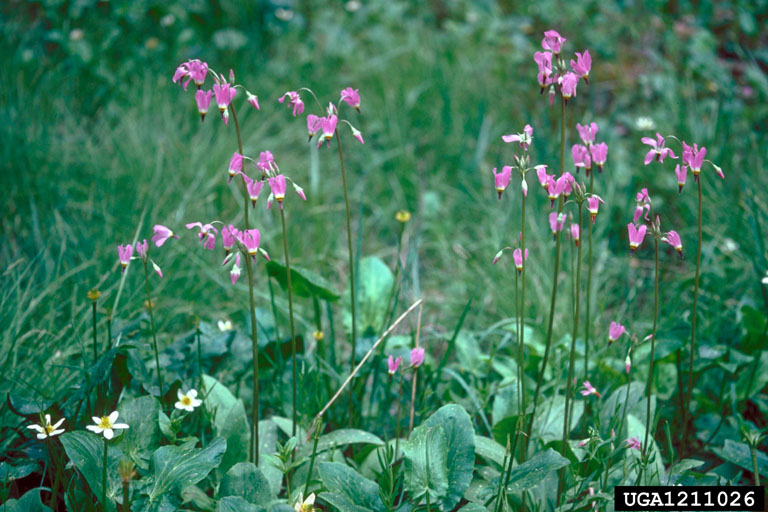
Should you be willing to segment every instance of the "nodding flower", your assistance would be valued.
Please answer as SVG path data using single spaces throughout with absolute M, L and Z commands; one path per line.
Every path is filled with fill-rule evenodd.
M 597 124 L 593 122 L 587 125 L 582 125 L 577 123 L 576 127 L 580 137 L 583 142 L 587 147 L 591 146 L 594 141 L 599 129 Z
M 198 89 L 203 85 L 208 69 L 208 64 L 197 59 L 192 59 L 184 63 L 180 64 L 175 71 L 172 80 L 173 83 L 178 83 L 183 77 L 188 79 L 181 84 L 185 91 L 190 81 L 194 81 Z
M 626 440 L 627 448 L 632 449 L 634 449 L 638 451 L 642 451 L 642 445 L 640 440 L 636 437 L 632 437 Z
M 399 367 L 402 362 L 402 357 L 398 356 L 399 357 L 395 358 L 391 355 L 389 355 L 388 360 L 388 373 L 390 376 L 394 375 L 397 371 Z
M 689 166 L 694 177 L 697 181 L 706 155 L 706 148 L 704 147 L 699 148 L 697 144 L 693 144 L 693 146 L 689 146 L 687 143 L 683 142 L 683 148 L 682 159 L 683 163 Z
M 511 179 L 512 166 L 503 166 L 502 171 L 497 173 L 497 168 L 493 168 L 495 187 L 498 194 L 498 198 L 501 199 L 503 191 L 508 187 Z
M 583 383 L 584 389 L 579 392 L 584 396 L 594 395 L 601 398 L 601 394 L 597 391 L 597 389 L 592 386 L 590 382 L 585 380 Z
M 521 186 L 522 192 L 524 197 L 527 197 L 528 187 L 526 179 L 524 175 L 523 174 L 521 182 Z
M 523 258 L 522 249 L 518 248 L 513 251 L 513 257 L 516 269 L 520 275 L 523 269 L 524 264 L 524 260 L 527 260 L 529 254 L 529 250 L 527 247 L 525 250 L 525 258 Z
M 340 99 L 345 102 L 349 105 L 354 108 L 360 113 L 360 106 L 361 102 L 359 93 L 357 89 L 353 89 L 350 87 L 348 87 L 340 92 Z
M 294 117 L 303 113 L 304 109 L 304 104 L 299 95 L 297 91 L 288 91 L 281 96 L 278 101 L 282 104 L 288 96 L 290 106 L 291 104 L 293 108 L 292 113 Z
M 237 90 L 228 83 L 218 84 L 219 83 L 213 85 L 213 90 L 219 111 L 223 114 L 237 93 Z
M 135 246 L 136 252 L 141 259 L 146 259 L 148 254 L 148 244 L 146 239 L 145 239 L 141 242 L 137 241 Z
M 549 221 L 550 227 L 554 237 L 556 238 L 557 233 L 562 230 L 565 224 L 566 217 L 564 213 L 551 212 L 549 215 Z
M 640 141 L 644 144 L 651 146 L 651 148 L 646 155 L 644 160 L 644 164 L 647 165 L 655 159 L 659 162 L 663 162 L 664 158 L 668 156 L 674 159 L 678 158 L 673 151 L 665 146 L 665 139 L 658 132 L 655 140 L 649 137 L 643 137 Z
M 586 175 L 589 176 L 592 166 L 592 159 L 588 147 L 578 144 L 574 144 L 572 147 L 572 157 L 577 173 L 580 168 L 584 168 L 586 171 Z
M 574 73 L 585 80 L 586 83 L 588 83 L 589 73 L 591 69 L 592 62 L 591 57 L 587 49 L 583 54 L 575 52 L 576 57 L 577 57 L 576 61 L 572 60 L 570 61 L 571 67 Z
M 326 117 L 320 117 L 320 127 L 322 131 L 322 136 L 318 142 L 318 148 L 321 147 L 323 142 L 326 142 L 329 147 L 330 141 L 333 137 L 335 132 L 338 120 L 337 116 L 334 114 L 330 114 Z
M 213 96 L 213 92 L 209 90 L 205 91 L 200 88 L 195 94 L 195 98 L 198 110 L 201 117 L 201 122 L 204 121 L 205 115 L 207 114 L 211 100 Z
M 225 250 L 225 254 L 229 254 L 229 253 L 235 244 L 236 239 L 239 235 L 239 231 L 231 223 L 230 225 L 223 227 L 221 231 L 223 246 Z
M 587 200 L 587 209 L 590 214 L 593 225 L 595 222 L 596 216 L 598 213 L 600 203 L 605 203 L 598 195 L 592 194 Z
M 234 254 L 233 263 L 230 273 L 231 280 L 233 285 L 235 285 L 241 274 L 242 269 L 240 265 L 241 265 L 241 254 L 238 252 Z
M 203 224 L 199 222 L 185 224 L 187 229 L 199 228 L 198 238 L 202 243 L 205 248 L 212 250 L 215 248 L 217 229 L 210 224 Z
M 153 228 L 154 235 L 150 240 L 155 243 L 158 248 L 162 246 L 168 239 L 173 238 L 178 238 L 171 229 L 165 226 L 161 225 L 155 225 Z
M 570 196 L 573 190 L 573 186 L 575 183 L 575 179 L 571 173 L 566 171 L 561 176 L 557 181 L 558 183 L 558 187 L 560 188 L 563 195 L 566 198 Z
M 646 234 L 647 227 L 644 223 L 638 228 L 632 223 L 628 223 L 627 227 L 628 229 L 629 241 L 631 256 L 635 251 L 642 243 Z
M 229 177 L 227 182 L 230 183 L 233 177 L 242 171 L 243 167 L 243 155 L 237 152 L 234 152 L 231 158 L 228 169 L 228 173 Z
M 547 165 L 538 165 L 535 167 L 536 171 L 537 177 L 539 181 L 542 188 L 547 189 L 548 187 L 548 180 L 550 176 L 547 172 Z
M 596 165 L 599 173 L 601 173 L 604 165 L 607 159 L 608 145 L 604 142 L 594 145 L 590 146 L 590 153 L 592 158 L 592 162 Z
M 321 125 L 320 118 L 312 113 L 307 116 L 307 127 L 308 131 L 309 141 L 311 141 L 312 137 L 321 129 Z
M 271 197 L 278 201 L 280 208 L 283 209 L 283 201 L 285 197 L 286 189 L 286 178 L 283 174 L 268 178 L 268 182 L 271 189 Z M 269 209 L 271 205 L 271 201 L 268 201 L 267 209 Z
M 274 160 L 273 154 L 268 150 L 261 152 L 260 151 L 259 160 L 255 165 L 264 173 L 268 173 L 271 171 L 276 171 L 277 167 Z
M 632 352 L 628 352 L 626 357 L 625 360 L 625 371 L 627 375 L 629 375 L 631 370 L 631 360 L 630 353 Z
M 577 247 L 579 246 L 580 238 L 580 228 L 578 224 L 571 223 L 570 230 L 571 236 L 574 242 Z
M 259 252 L 260 232 L 255 228 L 240 232 L 238 239 L 243 245 L 250 256 L 255 259 L 256 254 Z
M 562 77 L 561 86 L 561 92 L 566 104 L 571 97 L 576 95 L 576 91 L 579 80 L 579 76 L 574 73 L 569 71 Z
M 537 64 L 538 68 L 538 72 L 537 79 L 542 91 L 543 92 L 546 87 L 551 85 L 553 81 L 552 75 L 553 71 L 552 60 L 553 55 L 550 51 L 541 52 L 537 51 L 534 55 L 534 60 Z
M 636 194 L 636 208 L 633 217 L 633 222 L 637 222 L 643 215 L 643 211 L 645 210 L 645 220 L 648 221 L 649 219 L 648 215 L 650 211 L 651 200 L 648 192 L 647 188 L 644 188 Z
M 626 331 L 626 327 L 616 321 L 611 321 L 609 328 L 609 333 L 608 337 L 609 341 L 609 345 L 620 338 Z
M 683 164 L 684 165 L 677 164 L 675 168 L 675 173 L 677 178 L 678 188 L 679 194 L 680 194 L 686 182 L 687 174 L 687 166 Z
M 417 368 L 423 364 L 425 357 L 425 353 L 424 348 L 420 347 L 415 347 L 417 348 L 412 349 L 410 353 L 410 358 L 412 368 Z
M 526 124 L 522 133 L 512 134 L 502 136 L 502 140 L 507 143 L 515 142 L 519 142 L 520 147 L 526 151 L 531 144 L 533 132 L 533 128 L 528 124 Z
M 554 176 L 547 176 L 547 190 L 548 196 L 551 202 L 551 208 L 554 208 L 555 201 L 560 195 L 563 191 L 565 185 L 565 181 L 561 179 L 562 177 L 555 180 Z
M 258 99 L 256 95 L 254 95 L 248 91 L 246 91 L 247 98 L 247 102 L 252 105 L 252 106 L 258 110 L 260 110 L 260 105 L 259 107 Z
M 670 245 L 679 253 L 681 258 L 683 258 L 683 252 L 681 239 L 678 233 L 674 230 L 670 230 L 662 240 Z
M 544 37 L 541 44 L 542 44 L 542 49 L 552 51 L 556 56 L 561 52 L 563 44 L 565 43 L 566 39 L 561 36 L 557 31 L 553 30 L 549 30 L 544 33 Z
M 241 173 L 245 182 L 246 186 L 247 192 L 254 208 L 259 197 L 260 193 L 264 186 L 264 181 L 260 180 L 254 180 L 248 177 L 243 173 Z
M 133 251 L 133 248 L 131 244 L 124 245 L 120 245 L 117 247 L 119 259 L 122 268 L 121 273 L 124 273 L 126 268 L 130 262 Z

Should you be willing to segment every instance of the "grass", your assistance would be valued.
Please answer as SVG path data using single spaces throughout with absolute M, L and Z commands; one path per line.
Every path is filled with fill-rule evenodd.
M 648 186 L 665 225 L 681 232 L 687 259 L 679 261 L 671 249 L 662 254 L 660 343 L 672 348 L 663 365 L 674 373 L 673 353 L 689 332 L 695 244 L 695 200 L 691 181 L 678 199 L 671 166 L 643 166 L 640 137 L 656 132 L 636 128 L 637 117 L 649 116 L 660 132 L 700 142 L 727 174 L 723 183 L 706 172 L 699 346 L 736 346 L 744 331 L 742 305 L 765 311 L 765 292 L 758 281 L 768 266 L 763 240 L 768 204 L 760 192 L 768 183 L 765 177 L 765 42 L 742 32 L 738 21 L 723 28 L 714 24 L 713 5 L 645 16 L 643 4 L 624 11 L 612 2 L 592 2 L 585 6 L 549 2 L 524 8 L 503 2 L 482 7 L 461 4 L 437 28 L 433 10 L 401 3 L 375 3 L 352 13 L 331 8 L 316 9 L 308 33 L 295 22 L 272 20 L 260 37 L 242 29 L 263 51 L 216 49 L 208 24 L 195 42 L 165 41 L 156 58 L 144 46 L 130 71 L 115 71 L 118 80 L 101 80 L 77 64 L 77 53 L 56 53 L 39 61 L 26 61 L 25 47 L 3 42 L 0 99 L 0 184 L 3 188 L 0 313 L 1 392 L 29 390 L 57 394 L 76 381 L 88 347 L 90 320 L 89 288 L 101 289 L 100 312 L 109 305 L 117 319 L 137 318 L 143 310 L 142 287 L 134 269 L 120 282 L 115 245 L 149 235 L 152 224 L 162 223 L 184 232 L 183 223 L 217 218 L 234 224 L 241 220 L 237 193 L 222 184 L 227 162 L 235 148 L 234 126 L 224 127 L 213 112 L 201 126 L 191 96 L 169 81 L 176 64 L 189 56 L 207 59 L 216 70 L 232 69 L 259 98 L 263 110 L 241 114 L 246 154 L 271 149 L 280 165 L 307 190 L 308 202 L 290 205 L 288 224 L 292 264 L 316 271 L 343 289 L 347 270 L 342 196 L 335 152 L 307 145 L 304 123 L 276 101 L 283 92 L 308 85 L 326 102 L 348 85 L 359 88 L 364 102 L 358 124 L 367 141 L 363 147 L 345 138 L 357 243 L 364 255 L 378 255 L 394 269 L 399 228 L 393 214 L 402 208 L 414 213 L 405 235 L 407 300 L 425 297 L 422 343 L 435 359 L 443 353 L 469 297 L 474 297 L 463 331 L 483 353 L 510 336 L 500 322 L 515 315 L 511 262 L 490 266 L 494 253 L 517 236 L 519 191 L 511 188 L 500 203 L 491 188 L 491 170 L 511 155 L 499 136 L 534 125 L 533 161 L 558 168 L 557 114 L 538 93 L 532 56 L 543 30 L 552 26 L 572 36 L 570 50 L 590 49 L 595 62 L 590 80 L 568 107 L 568 145 L 576 141 L 575 122 L 597 121 L 610 150 L 605 171 L 596 180 L 596 192 L 607 201 L 595 225 L 593 340 L 606 340 L 608 322 L 621 318 L 640 339 L 651 331 L 652 259 L 647 247 L 628 259 L 624 229 L 638 188 Z M 158 256 L 167 277 L 154 285 L 161 346 L 171 343 L 173 334 L 193 328 L 195 314 L 206 320 L 230 318 L 245 331 L 246 287 L 232 285 L 215 260 L 185 240 Z M 531 354 L 540 354 L 546 330 L 553 250 L 547 221 L 548 201 L 530 180 L 527 328 Z M 555 373 L 563 373 L 571 326 L 570 302 L 560 299 L 555 319 Z M 279 220 L 258 206 L 255 217 L 263 245 L 277 262 L 282 260 Z M 618 387 L 624 353 L 615 347 L 600 349 L 602 386 Z M 703 376 L 698 383 L 700 408 L 717 402 L 718 378 Z M 311 304 L 299 303 L 296 326 L 308 338 L 314 327 Z M 257 303 L 270 307 L 265 271 L 258 267 Z M 287 301 L 278 292 L 279 328 L 287 333 Z M 0 420 L 7 429 L 19 426 L 20 420 L 3 407 Z M 484 408 L 468 401 L 477 425 L 486 424 Z M 561 298 L 570 286 L 570 273 L 561 271 Z M 5 34 L 19 28 L 10 15 L 3 26 Z M 446 398 L 440 395 L 423 404 L 425 409 Z M 566 243 L 563 258 L 568 269 L 571 255 Z M 14 440 L 3 435 L 3 451 Z M 348 347 L 338 345 L 340 361 Z M 478 399 L 489 404 L 490 391 Z

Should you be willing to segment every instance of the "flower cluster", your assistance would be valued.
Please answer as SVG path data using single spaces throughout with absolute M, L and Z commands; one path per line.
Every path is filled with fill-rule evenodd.
M 330 142 L 337 133 L 337 126 L 340 121 L 349 127 L 352 134 L 360 143 L 364 144 L 362 133 L 351 123 L 345 119 L 339 119 L 339 109 L 341 103 L 345 103 L 360 113 L 361 100 L 358 90 L 348 87 L 341 91 L 339 100 L 337 104 L 330 102 L 325 109 L 324 116 L 320 116 L 313 114 L 308 114 L 306 119 L 309 142 L 316 135 L 318 135 L 317 147 L 320 148 L 325 142 L 328 147 Z M 295 118 L 305 111 L 305 104 L 301 98 L 300 92 L 304 91 L 312 95 L 320 106 L 320 103 L 311 90 L 303 88 L 298 90 L 285 92 L 278 100 L 281 104 L 287 102 L 292 108 L 292 114 Z
M 550 104 L 554 103 L 555 96 L 559 92 L 566 104 L 571 97 L 575 96 L 578 83 L 583 79 L 588 84 L 589 73 L 593 64 L 588 49 L 581 53 L 575 51 L 575 58 L 568 63 L 561 53 L 566 40 L 555 29 L 545 32 L 541 45 L 544 51 L 537 51 L 534 55 L 534 60 L 539 68 L 537 77 L 542 93 L 548 89 Z
M 574 144 L 571 149 L 572 157 L 577 174 L 581 168 L 585 169 L 587 178 L 589 177 L 594 165 L 600 173 L 607 160 L 608 147 L 605 142 L 596 143 L 595 138 L 598 131 L 597 123 L 593 122 L 588 125 L 582 125 L 577 123 L 576 127 L 583 144 Z

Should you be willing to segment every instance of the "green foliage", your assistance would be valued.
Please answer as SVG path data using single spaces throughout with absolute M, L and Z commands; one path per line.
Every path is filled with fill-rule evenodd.
M 218 493 L 220 498 L 235 496 L 243 498 L 246 502 L 255 505 L 266 507 L 273 498 L 272 490 L 269 483 L 263 474 L 253 463 L 245 462 L 241 462 L 231 467 L 227 472 L 221 482 Z
M 212 411 L 214 418 L 214 425 L 217 436 L 225 440 L 226 452 L 223 457 L 221 466 L 217 467 L 217 472 L 221 474 L 225 473 L 237 463 L 246 460 L 250 441 L 250 430 L 243 402 L 235 397 L 228 388 L 210 376 L 205 375 L 203 379 L 206 395 L 204 401 L 205 406 Z
M 148 491 L 148 505 L 161 500 L 165 493 L 175 489 L 180 491 L 182 487 L 196 484 L 221 464 L 227 447 L 227 442 L 221 438 L 217 438 L 205 448 L 198 449 L 189 444 L 178 446 L 164 446 L 156 450 L 152 456 L 152 465 L 154 476 L 152 484 Z
M 60 440 L 68 458 L 79 472 L 85 479 L 93 495 L 100 499 L 103 492 L 103 482 L 102 478 L 104 441 L 103 437 L 90 432 L 77 431 L 62 434 Z M 107 498 L 112 501 L 118 494 L 120 487 L 120 480 L 117 470 L 122 455 L 119 449 L 109 444 L 107 455 Z
M 318 496 L 341 512 L 360 512 L 364 511 L 379 512 L 384 512 L 384 506 L 379 496 L 379 488 L 375 483 L 361 476 L 354 470 L 340 463 L 328 462 L 321 462 L 318 467 L 320 477 L 327 492 L 321 492 Z

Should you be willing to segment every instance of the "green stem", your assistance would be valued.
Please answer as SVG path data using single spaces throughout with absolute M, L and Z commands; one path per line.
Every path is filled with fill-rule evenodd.
M 584 369 L 584 380 L 588 380 L 589 374 L 589 345 L 592 320 L 590 315 L 591 311 L 591 297 L 592 281 L 593 259 L 593 224 L 590 219 L 588 222 L 588 253 L 587 257 L 588 261 L 586 294 L 585 313 L 585 335 L 584 344 L 585 348 Z M 590 183 L 589 192 L 592 196 L 594 187 L 594 170 L 590 174 Z M 586 415 L 583 417 L 586 419 Z
M 526 412 L 526 397 L 524 356 L 525 338 L 525 307 L 526 285 L 526 269 L 527 265 L 525 256 L 526 250 L 525 236 L 526 232 L 526 224 L 525 220 L 526 206 L 526 194 L 523 193 L 521 209 L 521 254 L 523 263 L 521 276 L 522 282 L 521 288 L 520 317 L 519 345 L 519 349 L 520 384 L 520 388 L 522 403 L 521 407 L 523 417 Z M 522 443 L 522 454 L 520 462 L 525 462 L 527 455 L 527 443 Z M 515 441 L 517 444 L 517 435 Z
M 148 260 L 146 257 L 144 260 L 145 284 L 145 288 L 147 300 L 147 307 L 150 317 L 150 323 L 153 340 L 153 344 L 156 366 L 160 399 L 162 401 L 164 395 L 160 364 L 159 359 L 159 352 L 153 310 L 153 306 L 151 297 L 149 281 Z
M 122 481 L 123 503 L 123 512 L 130 512 L 130 482 L 127 480 Z
M 259 454 L 259 434 L 258 430 L 259 414 L 259 391 L 258 344 L 257 323 L 255 313 L 255 304 L 253 286 L 253 278 L 252 259 L 249 254 L 245 254 L 246 267 L 248 279 L 250 317 L 253 361 L 253 393 L 252 397 L 253 403 L 252 407 L 251 442 L 249 449 L 249 455 L 252 462 L 258 466 Z M 243 155 L 243 147 L 240 127 L 234 106 L 230 103 L 229 107 L 235 126 L 239 153 Z M 249 230 L 249 211 L 250 201 L 244 181 L 242 189 L 244 203 L 244 222 L 245 230 Z
M 570 430 L 570 419 L 571 417 L 569 408 L 570 404 L 574 373 L 575 353 L 575 345 L 578 329 L 580 302 L 581 256 L 581 250 L 582 244 L 578 243 L 577 248 L 576 281 L 575 280 L 574 301 L 575 300 L 573 329 L 569 359 L 569 367 L 566 385 L 565 405 L 563 423 L 563 433 L 561 451 L 562 456 L 566 458 L 567 448 L 568 434 Z M 565 480 L 566 468 L 562 468 L 559 472 L 558 489 L 558 506 L 565 487 Z M 583 204 L 579 202 L 578 209 L 578 221 L 579 229 L 581 229 L 583 212 Z
M 283 206 L 281 203 L 280 211 L 283 235 L 283 239 L 284 259 L 286 268 L 288 297 L 289 301 L 289 318 L 291 338 L 292 364 L 292 393 L 293 401 L 292 424 L 292 436 L 296 436 L 297 420 L 297 379 L 296 342 L 294 322 L 292 286 L 291 281 L 290 259 L 288 248 L 286 222 Z
M 50 506 L 53 511 L 57 510 L 56 506 L 58 489 L 59 488 L 60 478 L 63 469 L 54 453 L 53 442 L 50 437 L 45 440 L 49 451 L 49 456 L 54 473 L 54 477 L 52 491 L 52 496 Z
M 688 440 L 689 432 L 688 419 L 692 390 L 694 383 L 693 364 L 694 366 L 696 333 L 697 311 L 701 258 L 702 234 L 702 181 L 700 176 L 697 180 L 698 200 L 698 236 L 696 266 L 694 286 L 694 293 L 692 315 L 692 323 L 688 375 L 688 382 L 685 402 L 682 413 L 683 415 L 683 443 L 681 447 L 681 457 L 683 457 Z
M 755 444 L 750 444 L 750 449 L 753 468 L 753 474 L 756 486 L 760 486 L 760 478 L 757 460 L 757 453 Z
M 106 437 L 104 439 L 103 461 L 102 474 L 102 506 L 104 511 L 107 512 L 107 472 L 108 450 L 108 445 Z
M 315 460 L 317 452 L 318 442 L 322 428 L 319 424 L 315 430 L 312 455 L 310 459 L 306 482 L 305 483 L 303 494 L 304 500 L 308 495 L 313 469 Z
M 526 432 L 526 451 L 531 439 L 532 428 L 534 420 L 540 392 L 551 348 L 558 283 L 561 250 L 560 231 L 555 234 L 556 243 L 555 252 L 555 260 L 553 270 L 553 281 L 547 335 L 547 339 L 545 347 L 545 351 L 539 373 L 532 403 L 533 408 Z M 561 176 L 564 171 L 565 153 L 565 103 L 561 98 L 561 159 L 560 166 Z M 558 209 L 558 215 L 562 212 L 564 204 L 561 196 Z
M 93 349 L 94 365 L 98 359 L 97 336 L 97 304 L 95 300 L 93 300 L 92 303 L 93 332 Z
M 642 448 L 642 454 L 644 463 L 648 463 L 646 456 L 648 447 L 651 419 L 651 399 L 653 382 L 654 368 L 655 346 L 658 311 L 659 283 L 659 260 L 658 239 L 654 239 L 655 249 L 654 307 L 654 313 L 651 340 L 650 365 L 646 390 L 647 398 L 645 434 L 644 441 Z
M 351 320 L 352 328 L 352 345 L 351 368 L 355 367 L 357 334 L 356 323 L 356 290 L 354 260 L 354 255 L 352 245 L 350 205 L 343 152 L 338 130 L 335 130 L 335 137 L 337 141 L 341 170 L 344 193 L 346 213 L 346 222 L 348 249 L 348 256 L 350 287 Z M 349 424 L 351 427 L 353 423 L 354 407 L 354 386 L 349 386 L 349 413 L 348 418 Z

